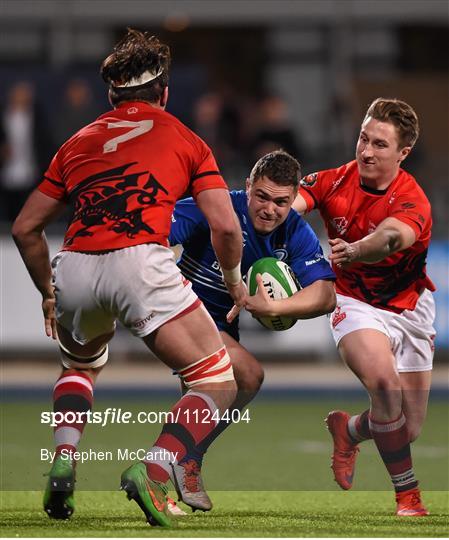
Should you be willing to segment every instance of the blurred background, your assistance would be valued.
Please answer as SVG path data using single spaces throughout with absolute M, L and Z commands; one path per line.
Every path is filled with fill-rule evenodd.
M 16 359 L 47 362 L 57 371 L 57 348 L 44 336 L 39 299 L 10 238 L 10 225 L 30 191 L 37 185 L 53 154 L 68 137 L 108 109 L 107 90 L 99 75 L 99 66 L 128 25 L 155 33 L 172 48 L 169 110 L 200 135 L 211 146 L 230 188 L 241 189 L 254 162 L 263 154 L 281 146 L 300 160 L 304 174 L 339 165 L 353 158 L 359 126 L 367 106 L 376 97 L 398 97 L 410 103 L 420 116 L 421 136 L 404 168 L 416 176 L 433 204 L 434 238 L 429 256 L 429 273 L 437 285 L 437 362 L 441 367 L 447 358 L 449 344 L 448 239 L 448 159 L 449 20 L 447 0 L 395 0 L 375 2 L 368 0 L 143 0 L 139 1 L 67 0 L 1 0 L 0 9 L 0 201 L 1 279 L 1 343 L 8 370 L 19 369 Z M 333 372 L 342 373 L 325 317 L 297 324 L 289 332 L 269 332 L 244 315 L 242 323 L 242 343 L 262 360 L 287 369 L 277 383 L 292 381 L 292 362 L 310 363 L 323 368 L 321 380 L 337 381 Z M 117 367 L 149 359 L 145 347 L 121 328 L 111 344 L 111 357 Z M 52 254 L 57 253 L 66 226 L 63 218 L 47 230 Z M 307 218 L 327 245 L 318 215 Z
M 415 466 L 426 490 L 448 490 L 448 449 L 448 381 L 447 360 L 449 348 L 448 131 L 448 81 L 449 21 L 447 0 L 126 0 L 0 0 L 0 180 L 1 304 L 0 318 L 2 403 L 1 419 L 2 457 L 0 489 L 43 489 L 42 476 L 49 466 L 40 459 L 40 448 L 53 446 L 51 429 L 39 421 L 41 411 L 51 409 L 51 389 L 61 369 L 56 344 L 45 337 L 39 298 L 10 237 L 11 223 L 30 191 L 38 184 L 54 152 L 70 135 L 108 109 L 107 90 L 99 75 L 99 66 L 128 25 L 153 32 L 170 45 L 173 58 L 168 109 L 208 142 L 231 189 L 241 189 L 254 162 L 263 154 L 281 146 L 300 160 L 304 174 L 339 165 L 353 158 L 359 126 L 369 103 L 378 96 L 403 98 L 418 111 L 422 136 L 404 167 L 417 177 L 433 204 L 434 236 L 429 255 L 429 273 L 438 286 L 436 362 L 426 428 L 414 448 Z M 322 421 L 329 410 L 340 407 L 355 413 L 366 408 L 367 398 L 358 380 L 340 363 L 325 317 L 299 322 L 287 332 L 268 332 L 249 317 L 242 316 L 242 343 L 263 362 L 266 375 L 262 392 L 249 407 L 251 423 L 234 425 L 209 453 L 205 484 L 211 489 L 252 489 L 335 490 L 328 466 L 331 443 Z M 179 394 L 177 378 L 149 354 L 142 343 L 120 327 L 111 343 L 109 366 L 102 372 L 96 391 L 95 410 L 109 406 L 142 411 L 166 410 Z M 89 425 L 81 447 L 108 451 L 118 444 L 138 448 L 160 430 L 160 426 L 112 426 L 102 429 Z M 123 463 L 85 464 L 76 472 L 79 489 L 115 489 Z M 365 445 L 359 462 L 363 472 L 357 478 L 357 489 L 389 490 L 389 481 L 372 443 Z M 64 218 L 47 230 L 52 255 L 58 251 L 65 229 Z M 308 218 L 326 247 L 326 238 L 318 216 L 313 214 Z M 267 467 L 273 460 L 290 466 Z

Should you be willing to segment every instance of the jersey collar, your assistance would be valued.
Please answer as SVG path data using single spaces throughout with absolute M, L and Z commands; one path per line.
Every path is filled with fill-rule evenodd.
M 359 180 L 359 187 L 364 191 L 370 194 L 376 195 L 380 195 L 381 196 L 386 194 L 390 186 L 386 188 L 381 190 L 379 189 L 375 189 L 365 185 L 362 182 L 360 178 Z
M 127 101 L 119 104 L 116 108 L 118 110 L 133 108 L 143 111 L 155 113 L 166 113 L 163 109 L 155 107 L 150 104 L 146 102 L 140 101 Z
M 402 169 L 399 169 L 397 176 L 396 176 L 386 189 L 378 189 L 372 188 L 363 184 L 362 180 L 359 175 L 359 188 L 363 191 L 369 194 L 380 196 L 382 196 L 386 194 L 396 182 L 402 171 Z

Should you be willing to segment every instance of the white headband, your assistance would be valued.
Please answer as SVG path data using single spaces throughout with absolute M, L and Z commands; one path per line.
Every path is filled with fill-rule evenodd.
M 126 83 L 122 84 L 113 83 L 113 86 L 119 88 L 126 88 L 131 87 L 140 86 L 149 82 L 155 79 L 160 76 L 163 72 L 162 66 L 157 73 L 149 71 L 144 72 L 138 77 L 133 78 Z

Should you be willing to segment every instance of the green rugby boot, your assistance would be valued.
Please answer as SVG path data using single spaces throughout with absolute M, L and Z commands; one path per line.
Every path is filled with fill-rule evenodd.
M 48 474 L 49 478 L 47 484 L 44 494 L 43 502 L 44 510 L 50 518 L 65 520 L 69 519 L 74 512 L 75 508 L 74 503 L 74 493 L 75 475 L 74 462 L 71 460 L 58 455 L 55 458 L 50 471 Z
M 121 476 L 121 489 L 126 490 L 128 500 L 135 500 L 145 515 L 149 524 L 153 526 L 157 526 L 170 527 L 173 523 L 169 516 L 167 501 L 167 489 L 165 485 L 152 480 L 148 477 L 145 464 L 140 462 L 133 465 L 124 471 Z

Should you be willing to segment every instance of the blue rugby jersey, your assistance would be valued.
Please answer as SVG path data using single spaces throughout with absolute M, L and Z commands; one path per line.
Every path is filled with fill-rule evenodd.
M 230 324 L 226 322 L 226 314 L 234 304 L 224 284 L 218 262 L 210 240 L 210 231 L 207 221 L 191 197 L 177 202 L 172 219 L 169 241 L 171 245 L 181 244 L 184 249 L 178 264 L 183 274 L 192 284 L 193 289 L 204 304 L 220 330 L 227 331 L 234 339 L 239 340 L 238 317 Z M 303 289 L 317 280 L 335 279 L 335 275 L 325 258 L 317 237 L 311 228 L 293 208 L 284 223 L 267 235 L 258 234 L 255 230 L 248 214 L 246 191 L 231 191 L 230 196 L 241 226 L 243 237 L 242 275 L 245 275 L 255 261 L 264 257 L 274 257 L 290 265 Z

